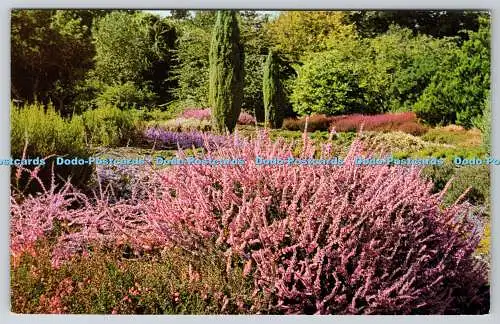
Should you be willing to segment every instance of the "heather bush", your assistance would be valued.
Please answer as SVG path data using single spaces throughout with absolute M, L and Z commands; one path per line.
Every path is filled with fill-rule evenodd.
M 414 135 L 421 135 L 426 132 L 426 128 L 419 124 L 414 113 L 408 112 L 403 113 L 392 113 L 373 115 L 366 115 L 356 114 L 332 117 L 331 123 L 331 127 L 335 127 L 335 130 L 340 132 L 353 131 L 359 131 L 362 129 L 366 131 L 378 131 L 382 132 L 395 131 L 402 131 Z
M 368 115 L 356 114 L 336 116 L 314 115 L 308 118 L 308 131 L 317 131 L 315 130 L 327 131 L 333 129 L 338 132 L 358 132 L 362 129 L 365 131 L 377 131 L 381 132 L 400 131 L 417 136 L 423 134 L 428 130 L 424 126 L 419 124 L 414 113 L 408 112 L 404 113 L 392 113 L 373 115 Z M 293 130 L 304 130 L 307 117 L 303 117 L 299 119 L 286 119 L 283 126 L 284 129 Z
M 485 213 L 489 214 L 490 198 L 490 190 L 491 186 L 490 177 L 490 167 L 486 165 L 481 165 L 477 166 L 468 166 L 458 167 L 454 174 L 454 178 L 446 195 L 445 196 L 444 203 L 451 204 L 461 197 L 467 191 L 467 192 L 463 198 L 468 200 L 475 205 L 482 205 L 486 207 Z
M 312 156 L 332 158 L 332 145 L 315 146 L 304 136 L 299 164 L 256 165 L 255 157 L 288 159 L 292 154 L 293 144 L 285 144 L 281 139 L 273 142 L 263 133 L 248 141 L 234 136 L 235 145 L 210 147 L 200 158 L 243 158 L 247 163 L 233 166 L 187 165 L 149 170 L 151 178 L 136 184 L 149 189 L 147 198 L 136 196 L 110 203 L 105 193 L 91 199 L 67 187 L 61 191 L 50 191 L 37 197 L 28 197 L 21 201 L 11 198 L 11 249 L 16 265 L 22 253 L 40 238 L 54 230 L 56 223 L 62 229 L 52 250 L 52 264 L 60 269 L 74 258 L 92 252 L 88 247 L 98 243 L 107 246 L 129 246 L 136 255 L 163 247 L 170 249 L 181 248 L 196 257 L 214 253 L 220 261 L 225 261 L 225 272 L 228 276 L 237 274 L 253 282 L 254 293 L 267 298 L 265 304 L 253 298 L 254 310 L 273 313 L 362 314 L 459 314 L 488 312 L 489 298 L 485 266 L 472 256 L 481 238 L 482 227 L 469 203 L 459 203 L 442 208 L 443 192 L 431 193 L 432 183 L 422 180 L 420 168 L 387 166 L 383 165 L 364 167 L 354 165 L 354 156 L 368 153 L 357 139 L 352 145 L 343 165 L 302 165 Z M 185 157 L 180 150 L 178 156 Z
M 90 153 L 84 141 L 85 133 L 82 119 L 77 116 L 69 120 L 62 118 L 50 104 L 46 107 L 37 103 L 20 106 L 11 105 L 11 156 L 16 159 L 25 158 L 45 158 L 46 165 L 40 167 L 39 176 L 46 187 L 50 184 L 52 164 L 56 156 L 87 157 Z M 75 185 L 82 185 L 90 178 L 91 168 L 87 166 L 55 166 L 56 179 L 57 183 L 70 177 Z M 33 192 L 42 190 L 38 183 L 30 180 L 28 174 L 24 173 L 18 177 L 13 171 L 10 178 L 16 185 L 16 189 Z M 34 167 L 25 166 L 32 169 Z
M 211 118 L 211 112 L 209 108 L 205 108 L 207 109 L 187 109 L 182 113 L 182 117 L 187 119 L 210 120 Z M 237 122 L 237 124 L 244 125 L 254 125 L 255 123 L 255 119 L 253 116 L 246 112 L 242 111 L 239 116 Z
M 148 205 L 150 222 L 155 224 L 154 235 L 193 252 L 204 248 L 208 242 L 215 242 L 228 256 L 227 271 L 240 262 L 245 264 L 244 273 L 253 277 L 256 289 L 269 297 L 273 312 L 283 313 L 354 314 L 405 314 L 482 313 L 488 310 L 486 278 L 472 256 L 481 236 L 481 232 L 468 204 L 458 204 L 441 209 L 442 194 L 431 194 L 432 183 L 423 181 L 418 168 L 378 166 L 362 168 L 354 166 L 353 157 L 363 152 L 358 142 L 354 142 L 343 166 L 312 166 L 286 165 L 259 166 L 252 162 L 258 156 L 265 158 L 277 157 L 286 159 L 292 155 L 290 147 L 279 142 L 272 143 L 265 137 L 231 147 L 209 151 L 205 157 L 245 157 L 247 162 L 244 166 L 225 167 L 223 174 L 216 168 L 204 166 L 183 166 L 165 169 L 163 177 L 165 189 L 162 198 Z M 305 143 L 301 156 L 305 159 L 313 156 L 315 148 Z M 325 146 L 322 155 L 328 157 L 329 147 Z
M 306 127 L 307 122 L 307 132 L 324 131 L 328 131 L 332 118 L 325 115 L 311 115 L 313 116 L 308 116 L 298 119 L 288 118 L 284 120 L 283 125 L 283 129 L 296 131 L 301 130 L 299 131 L 304 131 Z
M 87 111 L 83 113 L 83 119 L 88 143 L 95 146 L 116 146 L 125 145 L 137 137 L 136 130 L 137 117 L 134 116 L 134 111 L 125 111 L 113 106 L 104 106 L 96 109 Z
M 387 133 L 371 132 L 367 131 L 360 134 L 359 137 L 363 142 L 367 149 L 378 152 L 383 151 L 387 153 L 404 153 L 407 157 L 412 153 L 417 152 L 426 148 L 436 146 L 441 147 L 444 145 L 435 144 L 431 142 L 424 141 L 419 137 L 404 133 L 399 131 Z
M 180 148 L 205 147 L 205 148 L 213 146 L 221 145 L 229 140 L 226 136 L 220 135 L 207 134 L 198 131 L 184 132 L 177 132 L 167 131 L 160 128 L 148 128 L 144 133 L 145 138 L 154 143 L 161 148 L 167 149 L 170 148 Z
M 59 268 L 53 269 L 51 262 L 51 247 L 49 239 L 38 242 L 32 254 L 24 253 L 16 266 L 11 264 L 11 311 L 16 313 L 99 314 L 249 314 L 252 303 L 252 282 L 241 275 L 242 270 L 226 274 L 223 259 L 213 253 L 195 257 L 181 250 L 168 250 L 160 251 L 147 257 L 129 256 L 126 249 L 104 249 L 96 247 L 89 254 L 76 257 Z
M 146 87 L 140 88 L 130 80 L 121 84 L 106 85 L 102 85 L 101 93 L 97 96 L 96 101 L 98 107 L 109 106 L 119 107 L 121 109 L 137 108 L 141 107 L 150 106 L 158 99 L 156 94 Z
M 462 127 L 453 125 L 449 125 L 445 127 L 436 127 L 431 129 L 425 134 L 421 137 L 423 140 L 437 143 L 457 145 L 469 147 L 473 146 L 477 146 L 481 145 L 481 133 L 476 129 L 471 129 L 467 130 Z
M 178 132 L 201 131 L 207 131 L 211 130 L 211 125 L 209 119 L 201 119 L 187 118 L 182 117 L 159 122 L 152 123 L 157 127 L 161 128 L 168 131 Z
M 183 111 L 182 116 L 183 117 L 187 119 L 211 120 L 211 113 L 209 108 L 203 109 L 190 108 Z

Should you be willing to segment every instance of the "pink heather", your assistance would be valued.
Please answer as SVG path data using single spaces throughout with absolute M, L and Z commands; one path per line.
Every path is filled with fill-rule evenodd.
M 201 109 L 189 108 L 191 109 L 186 109 L 182 114 L 182 118 L 187 118 L 203 120 L 209 120 L 211 117 L 211 113 L 210 108 Z M 239 116 L 238 120 L 238 124 L 245 125 L 250 125 L 255 124 L 255 118 L 251 115 L 247 113 L 242 111 Z
M 92 200 L 68 187 L 23 200 L 11 199 L 11 249 L 13 254 L 20 252 L 52 229 L 53 219 L 65 222 L 75 227 L 74 233 L 63 233 L 54 252 L 54 266 L 84 249 L 88 243 L 117 244 L 128 242 L 137 249 L 174 245 L 196 253 L 215 246 L 227 259 L 227 270 L 232 272 L 234 258 L 241 258 L 245 264 L 244 275 L 253 277 L 256 290 L 277 301 L 270 307 L 275 311 L 288 314 L 305 313 L 328 314 L 425 314 L 457 313 L 461 309 L 480 304 L 485 296 L 481 289 L 487 281 L 484 272 L 471 256 L 479 241 L 481 234 L 466 217 L 455 217 L 471 213 L 471 207 L 463 202 L 442 210 L 440 194 L 430 194 L 432 184 L 421 179 L 420 168 L 379 166 L 354 166 L 354 156 L 363 153 L 360 141 L 353 142 L 343 166 L 305 166 L 283 165 L 261 166 L 254 164 L 255 157 L 289 157 L 293 151 L 291 145 L 279 140 L 273 143 L 266 133 L 262 133 L 255 140 L 235 139 L 238 145 L 217 147 L 207 151 L 206 158 L 243 158 L 247 163 L 239 166 L 180 165 L 158 170 L 151 169 L 148 179 L 136 185 L 149 190 L 149 197 L 143 200 L 132 199 L 109 203 L 104 192 Z M 316 153 L 323 157 L 330 157 L 330 146 L 316 147 L 305 137 L 301 158 L 311 158 Z M 68 207 L 76 200 L 82 205 L 77 210 Z

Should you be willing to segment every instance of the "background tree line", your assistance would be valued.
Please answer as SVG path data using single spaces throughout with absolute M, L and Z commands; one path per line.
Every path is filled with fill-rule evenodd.
M 264 103 L 262 91 L 262 79 L 266 59 L 270 50 L 276 53 L 283 90 L 283 104 L 280 108 L 284 115 L 371 113 L 394 111 L 414 111 L 424 120 L 432 124 L 456 123 L 469 127 L 478 123 L 487 106 L 490 84 L 490 22 L 488 13 L 467 11 L 291 11 L 272 16 L 252 11 L 241 11 L 238 16 L 244 55 L 244 87 L 241 109 L 255 115 L 260 122 L 264 120 Z M 165 18 L 135 10 L 13 10 L 11 18 L 12 98 L 29 102 L 52 103 L 64 117 L 108 104 L 124 109 L 137 108 L 170 110 L 175 106 L 190 107 L 209 107 L 209 52 L 216 11 L 195 11 L 177 10 Z

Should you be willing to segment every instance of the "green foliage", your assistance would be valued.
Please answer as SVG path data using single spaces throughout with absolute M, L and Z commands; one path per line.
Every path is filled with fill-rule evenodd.
M 293 91 L 290 98 L 293 104 L 294 111 L 300 115 L 318 114 L 337 115 L 363 111 L 364 104 L 363 98 L 366 87 L 362 80 L 365 71 L 362 66 L 358 64 L 360 51 L 353 48 L 352 50 L 345 48 L 312 54 L 305 59 L 304 65 L 298 68 L 298 76 L 293 85 Z M 358 43 L 358 49 L 362 46 Z
M 55 110 L 54 106 L 50 104 L 46 107 L 39 103 L 35 103 L 18 107 L 11 103 L 11 157 L 16 158 L 43 158 L 47 161 L 38 174 L 45 187 L 49 184 L 52 178 L 52 164 L 56 156 L 79 157 L 85 158 L 89 156 L 90 152 L 85 144 L 85 132 L 82 117 L 76 116 L 68 120 L 61 117 Z M 54 166 L 55 180 L 65 182 L 70 176 L 74 185 L 82 185 L 89 179 L 92 170 L 91 166 Z M 13 171 L 11 178 L 18 190 L 33 192 L 42 190 L 38 183 L 30 182 L 28 174 L 22 174 L 20 179 Z
M 209 56 L 210 58 L 210 90 L 209 95 L 212 112 L 212 126 L 214 131 L 221 133 L 227 131 L 232 132 L 235 126 L 241 110 L 241 103 L 243 95 L 243 85 L 244 81 L 243 64 L 243 49 L 240 40 L 240 35 L 238 23 L 235 11 L 219 11 L 213 33 Z
M 208 95 L 209 91 L 209 55 L 212 29 L 215 22 L 216 11 L 204 11 L 197 12 L 194 18 L 182 22 L 177 25 L 179 32 L 176 54 L 178 63 L 175 67 L 173 76 L 177 82 L 178 87 L 173 90 L 173 93 L 178 100 L 188 106 L 201 107 L 207 107 L 209 103 Z
M 117 93 L 124 91 L 127 100 L 119 105 L 129 104 L 128 99 L 135 99 L 134 104 L 140 106 L 144 100 L 149 101 L 156 99 L 165 102 L 171 100 L 171 88 L 176 84 L 171 81 L 171 75 L 174 64 L 172 50 L 175 44 L 177 35 L 174 27 L 159 17 L 141 12 L 130 13 L 123 11 L 114 11 L 95 22 L 92 34 L 96 48 L 95 69 L 89 75 L 89 79 L 97 79 L 100 83 L 100 95 L 106 103 L 114 103 L 118 97 Z
M 266 127 L 279 128 L 283 125 L 283 111 L 282 94 L 279 63 L 276 53 L 270 51 L 268 55 L 264 69 L 263 80 L 263 95 L 265 115 L 265 123 Z
M 113 106 L 104 106 L 97 109 L 86 111 L 83 115 L 83 120 L 88 143 L 94 146 L 114 146 L 125 145 L 127 144 L 136 137 L 136 127 L 137 117 L 135 117 L 133 111 L 125 111 Z
M 57 269 L 51 266 L 51 243 L 46 240 L 38 243 L 35 248 L 36 256 L 25 253 L 15 262 L 11 262 L 11 275 L 12 311 L 16 313 L 62 313 L 85 314 L 249 314 L 259 296 L 252 297 L 253 287 L 251 277 L 242 276 L 243 266 L 235 266 L 231 273 L 226 273 L 224 258 L 214 252 L 208 252 L 199 257 L 176 249 L 172 249 L 140 257 L 127 255 L 126 246 L 121 250 L 108 250 L 97 247 L 87 256 L 79 256 Z
M 452 53 L 450 59 L 442 63 L 442 68 L 433 75 L 431 82 L 415 105 L 415 110 L 419 117 L 431 124 L 440 124 L 455 123 L 467 127 L 471 127 L 474 119 L 481 115 L 485 107 L 485 103 L 490 94 L 490 21 L 481 19 L 481 26 L 477 32 L 469 32 L 469 40 L 463 43 L 461 47 Z
M 176 54 L 178 63 L 175 69 L 175 78 L 179 86 L 173 92 L 176 98 L 186 106 L 199 107 L 209 107 L 209 56 L 212 33 L 216 18 L 216 11 L 197 11 L 193 18 L 181 21 L 176 26 L 179 31 Z M 245 50 L 244 71 L 245 71 L 243 97 L 241 105 L 243 110 L 256 115 L 259 121 L 264 121 L 264 112 L 262 98 L 262 74 L 268 46 L 268 42 L 263 35 L 264 24 L 267 18 L 256 14 L 243 14 L 239 21 L 241 41 L 244 45 Z
M 128 81 L 122 84 L 103 85 L 101 93 L 97 97 L 96 102 L 98 107 L 106 106 L 109 105 L 118 107 L 122 109 L 145 107 L 151 107 L 157 98 L 156 94 L 147 88 L 139 88 L 132 81 Z
M 115 82 L 124 82 L 139 79 L 142 71 L 147 70 L 150 66 L 151 62 L 147 59 L 151 49 L 151 45 L 148 41 L 148 26 L 143 23 L 143 15 L 137 14 L 132 14 L 120 11 L 114 11 L 97 21 L 92 32 L 96 49 L 95 64 L 95 74 L 98 79 L 108 84 Z
M 298 62 L 303 55 L 308 52 L 317 52 L 325 49 L 325 40 L 332 37 L 337 39 L 350 38 L 356 34 L 355 30 L 353 25 L 344 24 L 344 13 L 340 11 L 284 11 L 279 14 L 278 18 L 269 22 L 265 27 L 267 36 L 274 45 L 275 50 L 285 55 L 291 62 Z
M 430 82 L 432 78 L 456 48 L 455 44 L 452 39 L 437 39 L 424 35 L 413 35 L 410 29 L 404 29 L 392 25 L 387 32 L 372 39 L 368 39 L 369 49 L 366 55 L 374 57 L 366 66 L 366 74 L 369 87 L 369 97 L 365 98 L 367 104 L 380 106 L 381 111 L 390 111 L 411 110 Z
M 244 65 L 245 76 L 244 79 L 244 88 L 242 104 L 242 110 L 254 115 L 259 122 L 264 120 L 264 110 L 262 86 L 262 77 L 267 53 L 269 46 L 269 42 L 264 35 L 265 31 L 264 27 L 268 17 L 259 15 L 254 12 L 248 13 L 243 12 L 240 16 L 241 41 L 244 45 L 245 56 Z
M 355 25 L 358 32 L 365 37 L 373 37 L 384 33 L 388 31 L 391 25 L 395 24 L 407 28 L 411 29 L 414 34 L 423 34 L 435 37 L 456 36 L 466 37 L 463 32 L 464 29 L 473 30 L 477 30 L 478 26 L 478 17 L 483 13 L 472 11 L 446 10 L 437 11 L 429 10 L 389 10 L 371 11 L 368 10 L 364 11 L 351 11 L 346 13 L 344 21 Z
M 486 165 L 462 166 L 455 166 L 451 161 L 447 161 L 443 166 L 426 166 L 423 171 L 423 176 L 428 179 L 432 180 L 434 185 L 433 192 L 439 192 L 444 189 L 449 180 L 453 180 L 450 185 L 444 196 L 443 203 L 447 206 L 452 204 L 463 195 L 463 199 L 467 200 L 472 204 L 478 206 L 486 207 L 485 214 L 489 214 L 490 200 L 490 190 L 491 186 L 490 179 L 490 167 Z
M 481 131 L 482 135 L 482 141 L 485 148 L 487 152 L 491 152 L 491 126 L 492 128 L 491 112 L 492 108 L 489 99 L 486 99 L 484 105 L 483 114 L 477 118 L 473 122 L 475 127 L 476 127 Z
M 432 77 L 441 66 L 443 61 L 456 46 L 449 40 L 433 39 L 427 36 L 413 36 L 410 30 L 393 27 L 387 33 L 372 39 L 361 39 L 354 36 L 340 38 L 336 36 L 325 40 L 326 51 L 303 57 L 304 65 L 298 68 L 298 77 L 293 86 L 292 101 L 296 112 L 300 115 L 314 113 L 331 115 L 358 112 L 369 113 L 393 111 L 410 110 L 431 81 Z
M 468 188 L 469 190 L 464 198 L 466 199 L 475 205 L 483 205 L 489 208 L 490 204 L 490 190 L 491 186 L 490 181 L 490 167 L 486 165 L 480 165 L 478 166 L 465 166 L 457 168 L 454 179 L 445 197 L 445 203 L 450 204 L 456 201 Z
M 75 117 L 69 120 L 63 119 L 55 110 L 54 106 L 50 104 L 46 108 L 41 104 L 36 103 L 17 107 L 11 104 L 11 153 L 13 157 L 21 158 L 26 143 L 26 157 L 45 157 L 55 154 L 62 155 L 67 154 L 76 156 L 88 153 L 84 141 L 84 128 L 81 118 Z
M 45 104 L 51 101 L 59 112 L 66 115 L 71 113 L 69 106 L 76 95 L 75 87 L 84 77 L 87 70 L 91 68 L 94 51 L 91 41 L 88 19 L 83 19 L 84 15 L 80 15 L 78 11 L 70 10 L 48 10 L 14 9 L 11 14 L 11 92 L 12 98 L 31 102 L 37 100 Z

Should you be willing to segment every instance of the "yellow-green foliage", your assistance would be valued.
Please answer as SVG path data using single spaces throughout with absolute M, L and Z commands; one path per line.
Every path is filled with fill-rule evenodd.
M 83 119 L 88 143 L 97 146 L 114 146 L 125 145 L 135 138 L 136 117 L 133 112 L 119 109 L 119 108 L 111 106 L 104 106 L 97 109 L 86 111 L 83 115 Z
M 55 154 L 62 155 L 66 154 L 73 155 L 85 155 L 87 151 L 84 140 L 84 127 L 81 117 L 74 117 L 69 120 L 65 120 L 55 111 L 54 107 L 50 103 L 46 108 L 41 104 L 35 103 L 18 107 L 11 103 L 11 153 L 13 157 L 21 157 L 26 143 L 27 143 L 26 153 L 27 157 L 45 157 Z
M 26 253 L 19 259 L 11 261 L 11 289 L 12 311 L 18 313 L 135 314 L 241 314 L 250 313 L 250 308 L 258 298 L 252 298 L 253 287 L 251 276 L 242 276 L 243 264 L 227 274 L 224 259 L 216 254 L 209 252 L 197 257 L 182 251 L 172 249 L 140 257 L 132 255 L 126 249 L 109 251 L 103 250 L 96 247 L 89 256 L 76 257 L 70 262 L 57 269 L 51 267 L 51 246 L 48 241 L 40 242 L 35 249 L 36 256 Z
M 359 135 L 368 150 L 381 151 L 388 153 L 395 153 L 403 151 L 405 153 L 418 151 L 428 147 L 441 146 L 430 142 L 425 141 L 420 138 L 403 132 L 398 131 L 396 132 L 385 133 L 373 132 L 364 132 Z
M 211 127 L 210 121 L 206 120 L 201 120 L 190 118 L 189 119 L 183 118 L 177 118 L 169 120 L 156 122 L 152 122 L 151 125 L 157 126 L 169 131 L 185 132 L 186 131 L 210 131 Z
M 482 239 L 479 244 L 477 248 L 476 253 L 480 254 L 487 255 L 490 253 L 491 228 L 490 222 L 485 223 L 485 227 Z
M 422 137 L 423 140 L 430 141 L 438 143 L 449 144 L 463 146 L 477 146 L 481 145 L 482 141 L 481 133 L 477 129 L 473 129 L 467 130 L 462 127 L 453 125 L 450 125 L 445 127 L 438 127 L 431 129 L 425 134 Z

